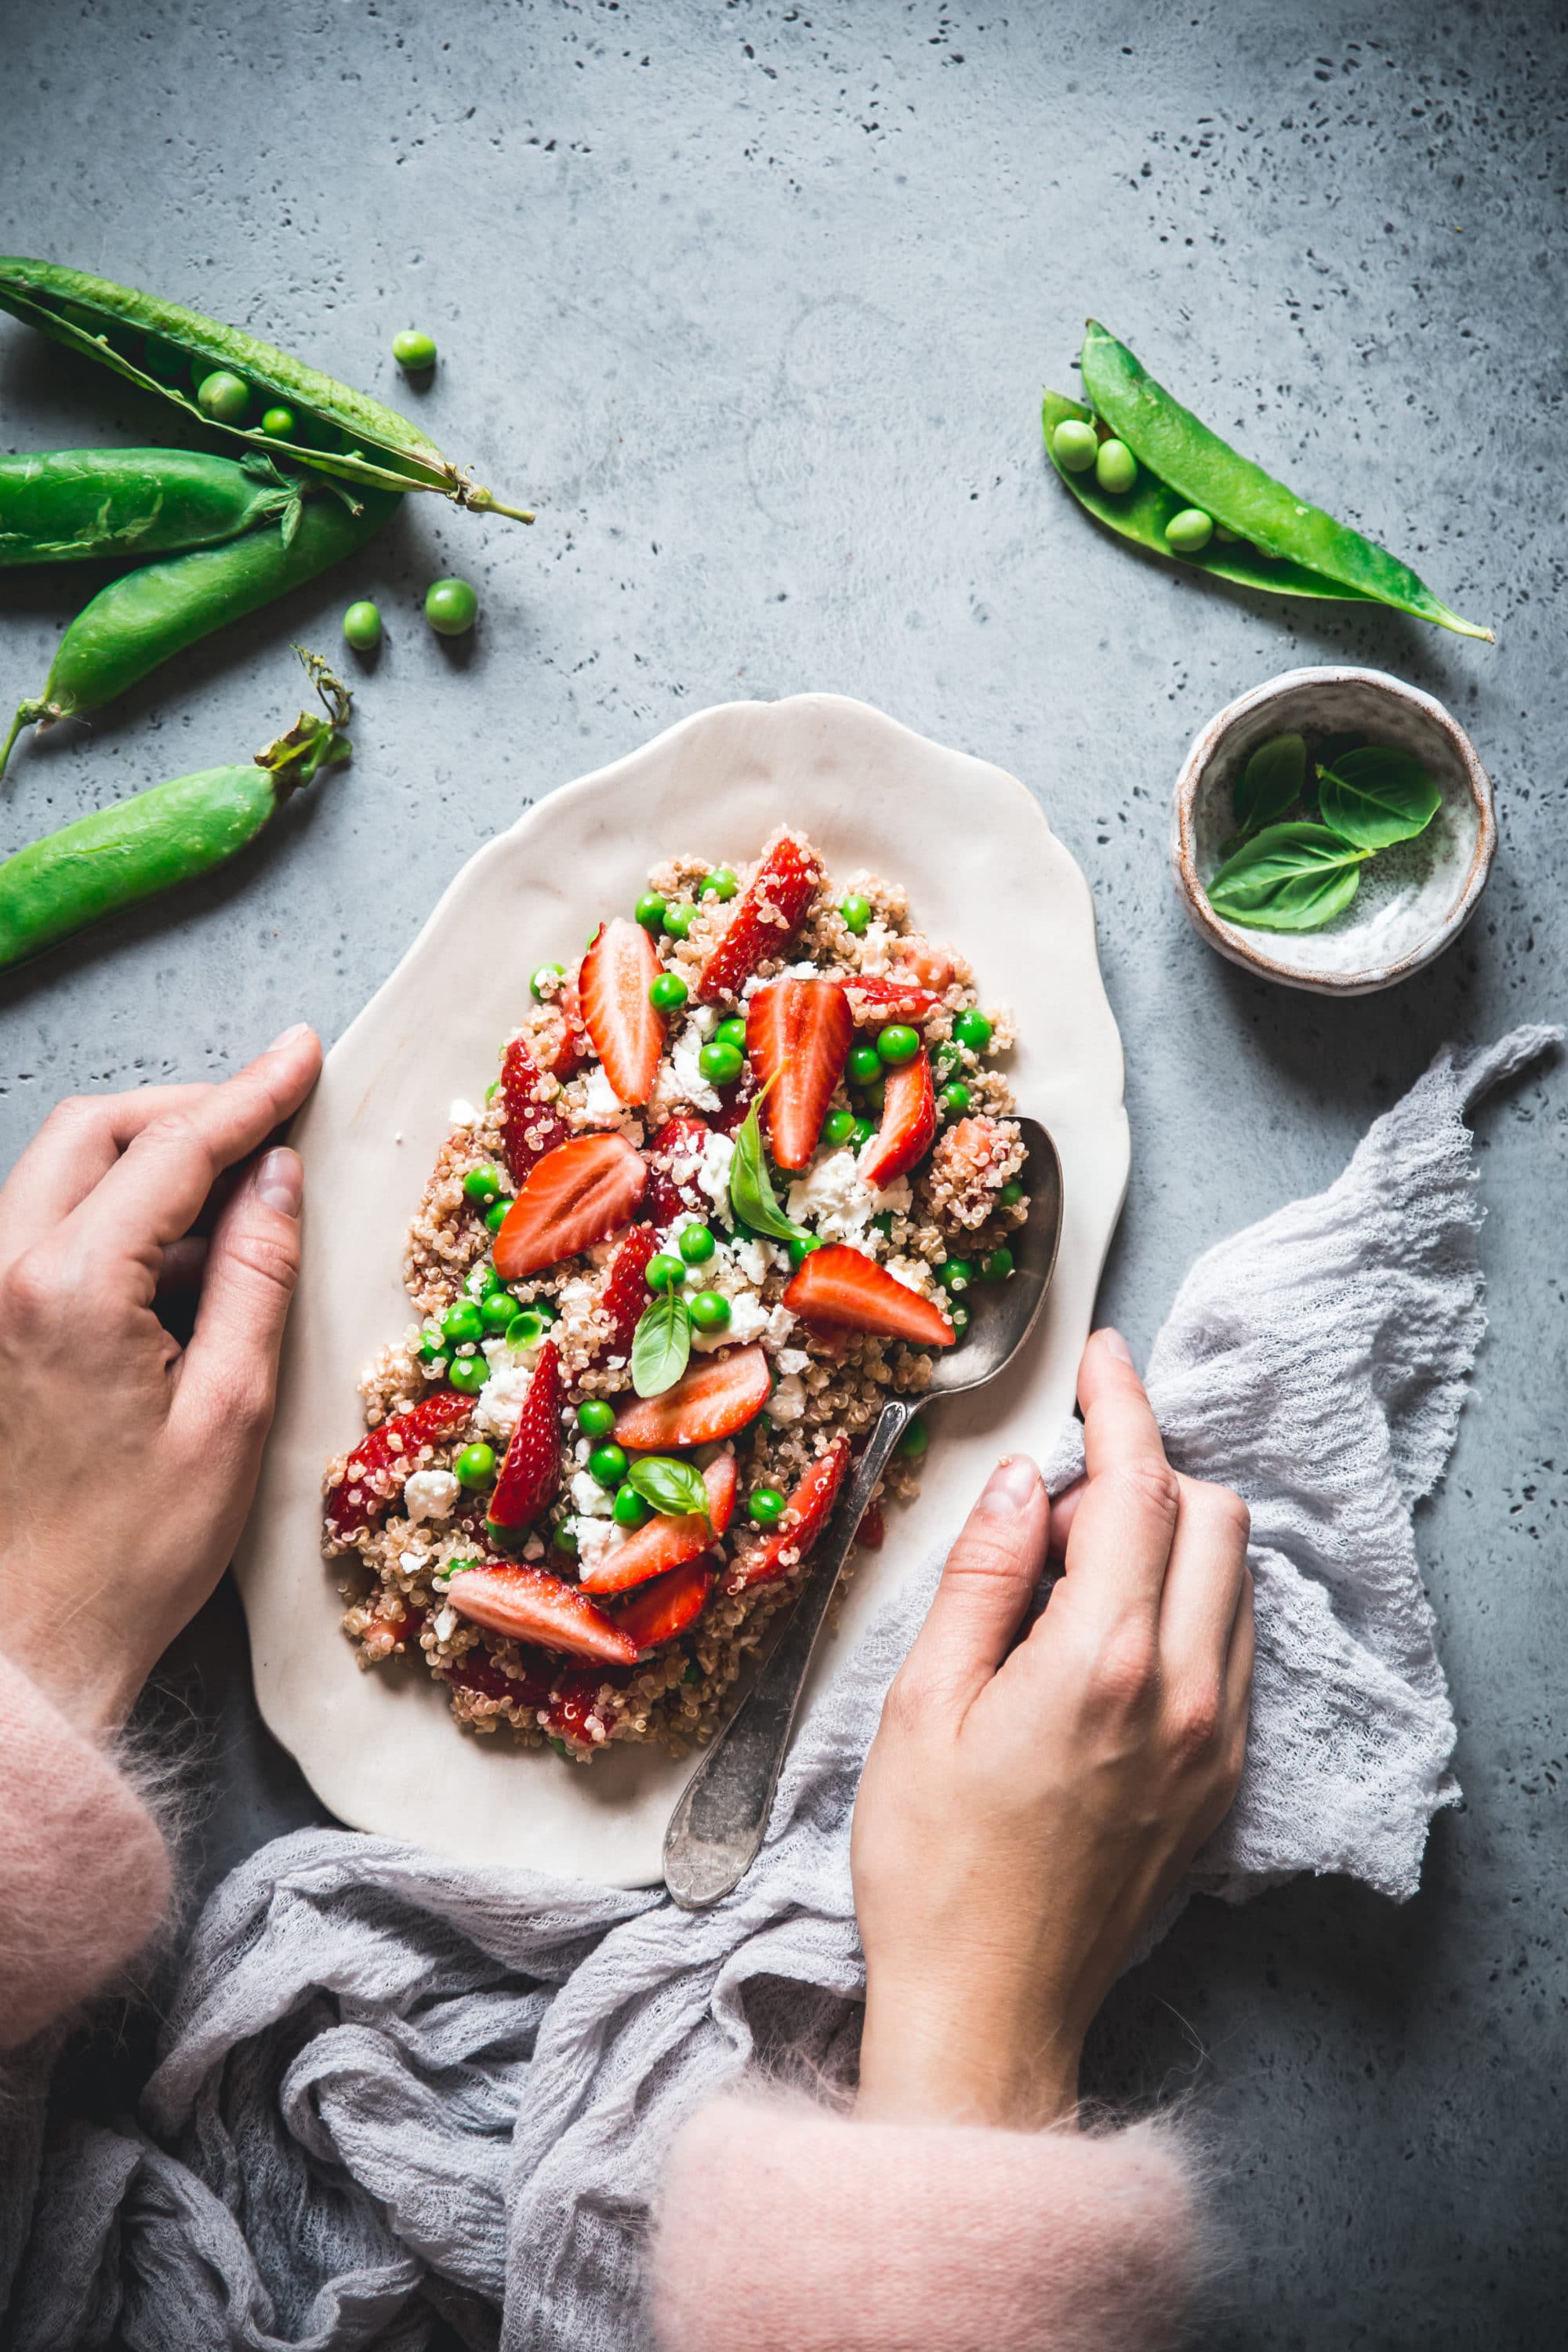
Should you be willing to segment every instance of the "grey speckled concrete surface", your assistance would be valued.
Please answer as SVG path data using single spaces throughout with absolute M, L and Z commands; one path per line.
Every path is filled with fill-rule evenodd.
M 363 686 L 358 757 L 224 882 L 53 960 L 0 993 L 0 1161 L 65 1091 L 225 1071 L 301 1014 L 334 1036 L 396 960 L 451 872 L 521 804 L 712 700 L 826 687 L 862 697 L 1026 778 L 1091 877 L 1128 1062 L 1136 1171 L 1104 1303 L 1142 1348 L 1196 1250 L 1336 1171 L 1357 1135 L 1446 1039 L 1563 1012 L 1565 684 L 1553 604 L 1563 565 L 1564 32 L 1547 11 L 1410 0 L 1291 10 L 1267 0 L 1068 7 L 473 0 L 461 10 L 289 0 L 227 11 L 189 0 L 8 12 L 5 240 L 183 297 L 416 406 L 480 477 L 541 503 L 532 532 L 415 502 L 353 572 L 216 641 L 101 721 L 20 756 L 0 800 L 0 849 L 138 784 L 254 749 L 300 699 L 287 640 L 328 644 L 351 593 L 382 600 L 390 641 Z M 1482 1118 L 1492 1326 L 1448 1483 L 1424 1517 L 1423 1544 L 1458 1714 L 1466 1809 L 1438 1823 L 1420 1897 L 1401 1912 L 1340 1883 L 1298 1885 L 1235 1917 L 1201 1906 L 1116 1996 L 1096 2038 L 1094 2079 L 1110 2092 L 1197 2080 L 1237 2171 L 1224 2200 L 1239 2244 L 1236 2315 L 1209 2340 L 1243 2347 L 1544 2346 L 1562 2342 L 1564 1933 L 1564 1085 L 1547 1072 Z M 1351 1007 L 1272 992 L 1213 959 L 1188 932 L 1164 869 L 1165 798 L 1190 732 L 1234 691 L 1294 663 L 1344 657 L 1391 667 L 1441 695 L 1469 727 L 1500 786 L 1503 841 L 1492 888 L 1468 938 L 1415 985 Z M 1035 415 L 1042 381 L 1069 389 L 1079 322 L 1092 309 L 1219 428 L 1410 555 L 1440 591 L 1499 627 L 1495 651 L 1374 612 L 1319 611 L 1199 588 L 1097 536 L 1043 469 Z M 181 1652 L 188 1688 L 216 1713 L 224 1785 L 208 1832 L 208 1869 L 313 1809 L 253 1723 L 232 1605 L 221 1601 Z M 6 323 L 0 334 L 4 436 L 18 447 L 157 436 L 133 395 Z M 7 688 L 34 689 L 74 593 L 58 578 L 0 589 Z M 444 650 L 417 617 L 423 583 L 455 568 L 479 585 L 484 621 L 470 647 Z M 386 346 L 409 321 L 436 332 L 444 364 L 426 395 L 400 394 Z

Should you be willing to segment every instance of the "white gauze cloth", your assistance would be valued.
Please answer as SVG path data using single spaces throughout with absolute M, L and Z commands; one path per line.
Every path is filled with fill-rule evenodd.
M 735 1896 L 710 1916 L 686 1916 L 658 1895 L 463 1867 L 389 1841 L 324 1830 L 288 1836 L 250 1858 L 217 1890 L 197 1925 L 138 2124 L 67 2126 L 49 2152 L 6 2337 L 16 2352 L 176 2352 L 287 2347 L 297 2352 L 415 2352 L 440 2319 L 464 2344 L 554 2352 L 625 2352 L 646 2344 L 639 2260 L 668 2134 L 691 2105 L 748 2063 L 787 2052 L 832 2077 L 851 2065 L 862 1975 L 848 1877 L 848 1826 L 859 1769 L 887 1684 L 926 1610 L 941 1553 L 875 1623 L 794 1747 L 762 1856 Z M 1342 1871 L 1398 1899 L 1415 1891 L 1430 1817 L 1458 1795 L 1447 1768 L 1456 1733 L 1412 1539 L 1412 1507 L 1443 1471 L 1483 1325 L 1468 1105 L 1563 1034 L 1529 1027 L 1466 1059 L 1446 1054 L 1366 1137 L 1339 1181 L 1209 1251 L 1188 1275 L 1152 1354 L 1147 1382 L 1174 1464 L 1240 1488 L 1252 1508 L 1258 1660 L 1247 1769 L 1235 1810 L 1198 1859 L 1190 1886 L 1237 1899 L 1299 1871 Z M 1059 1486 L 1082 1462 L 1070 1440 L 1050 1469 Z

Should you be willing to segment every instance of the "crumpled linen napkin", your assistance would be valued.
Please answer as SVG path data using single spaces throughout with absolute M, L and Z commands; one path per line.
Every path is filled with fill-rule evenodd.
M 848 1826 L 859 1768 L 886 1687 L 926 1608 L 945 1544 L 871 1628 L 788 1759 L 764 1851 L 737 1895 L 712 1915 L 685 1916 L 658 1895 L 463 1867 L 387 1840 L 312 1830 L 274 1843 L 229 1876 L 198 1922 L 139 2123 L 68 2126 L 49 2152 L 10 2324 L 15 2352 L 70 2352 L 123 2343 L 141 2352 L 333 2352 L 425 2347 L 437 2313 L 465 2344 L 531 2352 L 624 2352 L 648 2340 L 640 2302 L 641 2252 L 668 2133 L 689 2107 L 759 2053 L 840 2078 L 852 2062 L 861 1972 L 848 1872 Z M 1447 1768 L 1456 1732 L 1413 1547 L 1412 1507 L 1443 1471 L 1483 1326 L 1468 1105 L 1563 1034 L 1532 1026 L 1465 1058 L 1447 1054 L 1367 1134 L 1339 1181 L 1207 1252 L 1185 1279 L 1150 1360 L 1147 1383 L 1175 1465 L 1237 1486 L 1251 1505 L 1258 1638 L 1251 1739 L 1238 1802 L 1194 1865 L 1189 1886 L 1237 1899 L 1300 1871 L 1343 1871 L 1399 1899 L 1415 1891 L 1430 1817 L 1458 1793 Z M 1082 1449 L 1070 1431 L 1050 1468 L 1055 1486 L 1076 1473 Z

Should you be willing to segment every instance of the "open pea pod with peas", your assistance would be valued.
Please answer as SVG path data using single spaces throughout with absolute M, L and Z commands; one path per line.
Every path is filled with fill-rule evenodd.
M 1462 635 L 1492 642 L 1493 632 L 1464 619 L 1440 600 L 1406 564 L 1373 541 L 1300 497 L 1224 441 L 1149 376 L 1132 352 L 1093 320 L 1088 321 L 1079 362 L 1089 405 L 1048 390 L 1044 396 L 1043 421 L 1047 451 L 1057 470 L 1080 505 L 1120 536 L 1163 557 L 1269 593 L 1379 603 Z
M 158 297 L 41 259 L 0 257 L 0 306 L 55 340 L 174 404 L 189 417 L 273 455 L 280 454 L 341 479 L 384 490 L 433 490 L 466 507 L 531 522 L 532 514 L 476 484 L 412 420 L 259 339 Z

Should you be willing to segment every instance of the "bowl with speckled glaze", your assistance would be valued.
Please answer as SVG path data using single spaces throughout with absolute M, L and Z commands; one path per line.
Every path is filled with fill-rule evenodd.
M 1361 996 L 1395 984 L 1426 967 L 1453 941 L 1472 916 L 1489 875 L 1497 839 L 1492 783 L 1465 730 L 1436 698 L 1384 672 L 1327 666 L 1293 670 L 1252 689 L 1213 717 L 1193 740 L 1173 791 L 1171 850 L 1175 879 L 1194 927 L 1222 956 L 1281 984 L 1330 996 Z M 1236 829 L 1232 798 L 1236 779 L 1258 745 L 1287 731 L 1304 735 L 1310 754 L 1331 737 L 1355 732 L 1373 743 L 1411 752 L 1421 760 L 1441 788 L 1442 806 L 1422 835 L 1378 854 L 1363 871 L 1362 884 L 1349 908 L 1322 929 L 1295 934 L 1247 929 L 1216 917 L 1205 892 Z

